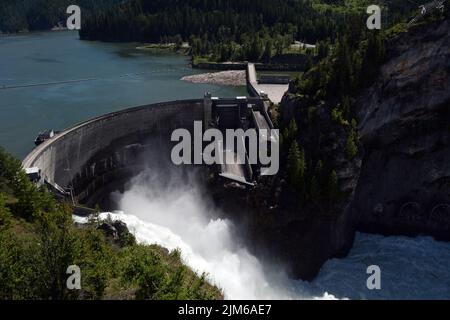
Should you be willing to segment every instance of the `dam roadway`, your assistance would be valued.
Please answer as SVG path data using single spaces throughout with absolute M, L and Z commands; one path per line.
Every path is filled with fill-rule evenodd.
M 267 95 L 268 99 L 275 104 L 279 104 L 281 101 L 284 95 L 289 89 L 289 84 L 262 84 L 258 83 L 256 69 L 255 64 L 251 63 L 248 63 L 247 68 L 247 86 L 249 93 L 255 96 L 262 96 L 261 94 L 262 92 Z

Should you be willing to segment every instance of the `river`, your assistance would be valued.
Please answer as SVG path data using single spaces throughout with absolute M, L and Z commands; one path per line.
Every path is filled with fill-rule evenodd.
M 329 260 L 323 267 L 318 277 L 310 283 L 288 279 L 281 270 L 264 268 L 233 235 L 233 222 L 211 218 L 211 207 L 200 199 L 199 190 L 189 182 L 174 178 L 173 183 L 158 184 L 162 179 L 145 174 L 136 178 L 130 189 L 123 194 L 114 195 L 123 210 L 114 216 L 124 220 L 141 243 L 157 243 L 169 249 L 181 248 L 184 261 L 197 272 L 207 272 L 210 280 L 222 288 L 229 299 L 312 299 L 320 298 L 359 299 L 450 299 L 450 245 L 425 237 L 412 238 L 357 234 L 355 244 L 347 258 Z M 92 117 L 132 106 L 170 100 L 201 97 L 207 91 L 219 96 L 245 95 L 245 88 L 194 84 L 179 80 L 184 76 L 202 72 L 189 69 L 187 57 L 170 53 L 149 53 L 136 50 L 136 45 L 79 41 L 76 32 L 54 32 L 0 37 L 0 145 L 18 157 L 23 157 L 31 150 L 35 136 L 40 130 L 48 128 L 60 130 Z M 365 284 L 369 275 L 365 272 L 370 264 L 381 268 L 381 290 L 369 290 Z
M 223 289 L 227 299 L 450 299 L 450 244 L 436 241 L 429 237 L 410 238 L 399 236 L 388 237 L 358 233 L 352 250 L 346 258 L 329 260 L 322 268 L 317 278 L 311 282 L 291 280 L 278 268 L 262 265 L 246 248 L 245 241 L 240 241 L 236 234 L 232 221 L 217 218 L 214 207 L 196 183 L 195 176 L 185 177 L 173 172 L 161 178 L 154 169 L 142 173 L 132 181 L 131 186 L 126 192 L 113 194 L 123 211 L 113 213 L 114 218 L 125 221 L 140 243 L 156 243 L 171 250 L 181 249 L 183 259 L 192 268 L 200 273 L 206 272 L 209 279 Z M 367 286 L 367 268 L 374 265 L 380 268 L 380 290 L 369 290 Z

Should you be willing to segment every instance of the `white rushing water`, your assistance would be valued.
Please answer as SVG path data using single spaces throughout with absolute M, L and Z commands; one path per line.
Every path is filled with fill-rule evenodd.
M 131 189 L 122 194 L 114 194 L 123 211 L 111 214 L 112 218 L 124 221 L 140 243 L 152 244 L 156 243 L 170 250 L 181 249 L 183 261 L 198 273 L 206 272 L 210 281 L 223 289 L 227 299 L 314 299 L 318 298 L 363 299 L 450 299 L 450 244 L 435 241 L 427 237 L 410 238 L 402 237 L 387 237 L 357 233 L 355 244 L 347 258 L 329 260 L 323 267 L 318 277 L 311 283 L 288 279 L 280 269 L 263 268 L 259 261 L 250 253 L 234 234 L 232 221 L 213 218 L 212 207 L 196 185 L 183 183 L 186 179 L 170 176 L 161 177 L 146 173 L 133 180 Z M 381 269 L 381 290 L 372 291 L 367 289 L 366 282 L 368 275 L 365 270 L 371 265 L 378 265 Z

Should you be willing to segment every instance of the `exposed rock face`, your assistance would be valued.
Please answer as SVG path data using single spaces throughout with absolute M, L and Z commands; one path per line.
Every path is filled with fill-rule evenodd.
M 385 233 L 408 234 L 425 233 L 450 241 L 450 24 L 448 20 L 410 29 L 407 35 L 393 39 L 388 47 L 388 62 L 382 67 L 380 76 L 374 85 L 362 94 L 358 102 L 360 124 L 359 129 L 364 151 L 363 164 L 353 206 L 358 225 L 361 230 Z
M 341 196 L 329 205 L 326 197 L 319 197 L 313 200 L 308 200 L 300 206 L 296 205 L 299 195 L 286 184 L 280 183 L 281 195 L 277 202 L 280 204 L 272 225 L 263 233 L 268 245 L 276 252 L 282 261 L 287 262 L 291 267 L 290 271 L 293 276 L 308 280 L 314 279 L 324 262 L 333 257 L 345 256 L 352 245 L 354 237 L 354 226 L 350 208 L 359 175 L 361 162 L 359 155 L 349 160 L 346 154 L 346 141 L 351 129 L 335 122 L 330 116 L 330 107 L 323 102 L 313 105 L 311 100 L 306 96 L 285 95 L 281 106 L 284 121 L 295 119 L 299 129 L 298 141 L 305 151 L 309 175 L 313 175 L 317 162 L 321 159 L 328 177 L 330 170 L 335 170 L 338 178 Z M 284 122 L 283 127 L 288 125 Z
M 309 169 L 320 159 L 336 171 L 342 196 L 334 205 L 323 210 L 323 206 L 308 202 L 298 206 L 297 193 L 291 191 L 285 174 L 263 179 L 252 191 L 229 188 L 224 192 L 223 185 L 212 189 L 215 200 L 229 212 L 236 212 L 252 241 L 253 248 L 259 257 L 286 266 L 293 277 L 309 280 L 314 278 L 326 260 L 347 254 L 353 243 L 355 230 L 391 234 L 411 234 L 424 233 L 440 239 L 450 240 L 450 26 L 447 20 L 419 26 L 387 44 L 387 59 L 376 82 L 361 94 L 356 102 L 358 117 L 361 148 L 360 153 L 350 161 L 345 155 L 345 140 L 348 136 L 348 127 L 335 124 L 330 117 L 330 108 L 324 103 L 316 104 L 306 96 L 286 94 L 280 106 L 284 122 L 296 119 L 299 130 L 298 142 L 304 148 Z
M 317 180 L 322 186 L 326 184 L 331 171 L 335 169 L 339 182 L 341 197 L 330 201 L 325 194 L 318 195 L 313 199 L 297 200 L 304 195 L 286 182 L 289 178 L 285 171 L 274 177 L 261 177 L 255 188 L 242 190 L 229 183 L 224 186 L 219 182 L 210 188 L 216 204 L 220 205 L 227 213 L 238 213 L 233 220 L 239 222 L 251 240 L 249 245 L 259 258 L 276 265 L 281 265 L 292 277 L 312 280 L 317 274 L 324 262 L 332 257 L 344 256 L 353 245 L 354 228 L 350 207 L 359 174 L 360 162 L 359 155 L 349 161 L 346 156 L 346 142 L 350 128 L 342 126 L 331 119 L 329 107 L 323 103 L 316 105 L 312 112 L 310 99 L 305 96 L 285 95 L 281 106 L 285 121 L 295 119 L 299 129 L 298 142 L 305 151 L 307 163 L 308 180 L 313 176 L 319 159 L 323 162 L 323 178 L 317 176 Z M 324 194 L 327 190 L 321 190 Z
M 109 237 L 113 239 L 114 240 L 118 240 L 119 238 L 118 232 L 116 228 L 112 225 L 108 223 L 104 222 L 106 223 L 102 223 L 98 228 L 98 229 L 103 231 L 104 232 L 106 237 Z
M 135 244 L 135 238 L 129 231 L 128 226 L 123 222 L 118 220 L 111 222 L 105 221 L 100 224 L 96 229 L 103 231 L 107 239 L 109 239 L 111 242 L 123 247 L 128 245 Z

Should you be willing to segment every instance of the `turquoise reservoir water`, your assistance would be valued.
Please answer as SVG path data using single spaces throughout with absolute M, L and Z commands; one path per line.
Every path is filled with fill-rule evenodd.
M 23 35 L 0 37 L 0 145 L 16 156 L 22 158 L 33 148 L 33 141 L 39 131 L 47 128 L 59 130 L 69 127 L 76 123 L 99 115 L 133 106 L 164 101 L 193 98 L 201 98 L 206 91 L 218 96 L 228 96 L 245 95 L 245 88 L 195 84 L 181 81 L 181 77 L 201 72 L 188 67 L 188 57 L 168 52 L 152 53 L 136 50 L 136 44 L 123 44 L 80 41 L 76 32 L 48 32 Z M 36 84 L 47 84 L 27 87 Z

